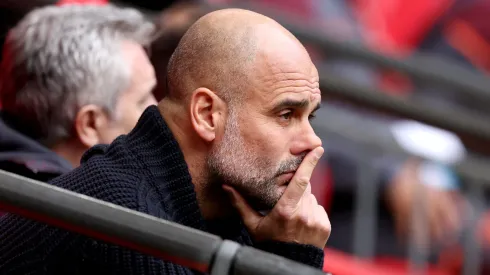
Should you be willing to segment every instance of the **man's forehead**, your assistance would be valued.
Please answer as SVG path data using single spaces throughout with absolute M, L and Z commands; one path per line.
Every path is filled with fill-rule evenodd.
M 249 84 L 253 84 L 253 89 L 257 93 L 253 93 L 260 98 L 263 104 L 268 104 L 282 97 L 286 94 L 293 94 L 307 92 L 306 94 L 299 96 L 303 99 L 314 101 L 320 101 L 319 78 L 318 71 L 304 48 L 298 43 L 293 43 L 293 47 L 289 49 L 275 50 L 260 50 L 257 55 L 251 76 Z
M 320 100 L 321 102 L 321 92 L 319 88 L 313 90 L 311 96 L 310 94 L 311 101 L 315 101 Z
M 279 102 L 287 99 L 299 101 L 306 101 L 314 105 L 321 101 L 321 92 L 319 86 L 318 77 L 303 78 L 303 77 L 295 79 L 287 78 L 280 80 L 276 79 L 267 83 L 255 83 L 260 86 L 255 86 L 254 92 L 251 94 L 254 104 L 258 104 L 266 108 L 270 108 Z
M 309 89 L 307 90 L 292 92 L 286 91 L 282 93 L 274 95 L 270 94 L 271 95 L 267 98 L 264 97 L 261 105 L 264 109 L 275 112 L 286 108 L 290 108 L 307 109 L 316 108 L 321 102 L 321 94 L 319 89 Z

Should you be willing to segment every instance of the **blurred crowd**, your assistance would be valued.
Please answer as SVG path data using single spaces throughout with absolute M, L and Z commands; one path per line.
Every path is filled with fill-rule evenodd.
M 165 84 L 168 60 L 188 27 L 204 14 L 201 4 L 251 5 L 265 11 L 273 11 L 297 24 L 338 40 L 362 45 L 374 51 L 398 58 L 408 57 L 413 54 L 428 54 L 452 61 L 485 76 L 490 68 L 490 24 L 486 17 L 490 12 L 490 0 L 301 0 L 247 0 L 170 1 L 142 0 L 137 1 L 77 0 L 2 0 L 0 4 L 0 34 L 2 45 L 9 30 L 32 9 L 46 5 L 62 5 L 75 3 L 103 5 L 107 3 L 138 8 L 154 20 L 157 30 L 141 30 L 139 39 L 150 42 L 146 53 L 128 50 L 135 71 L 142 76 L 132 82 L 128 91 L 122 94 L 116 92 L 121 80 L 109 74 L 101 81 L 96 80 L 104 71 L 77 78 L 78 68 L 74 66 L 59 67 L 64 56 L 51 56 L 46 60 L 30 61 L 27 56 L 18 56 L 27 51 L 36 51 L 46 43 L 56 43 L 22 32 L 22 27 L 17 28 L 11 43 L 3 44 L 0 77 L 0 169 L 42 181 L 48 181 L 77 167 L 85 151 L 95 145 L 111 143 L 116 137 L 131 130 L 147 106 L 154 104 L 165 96 L 167 87 L 144 81 L 148 65 L 155 68 L 157 82 Z M 475 233 L 466 220 L 473 210 L 462 191 L 465 182 L 450 167 L 465 160 L 468 155 L 485 155 L 484 150 L 466 146 L 457 135 L 419 123 L 324 97 L 324 105 L 313 124 L 326 149 L 326 155 L 312 178 L 312 188 L 318 200 L 328 211 L 333 231 L 327 244 L 325 270 L 338 270 L 354 259 L 355 214 L 360 178 L 366 176 L 363 166 L 368 165 L 375 169 L 371 191 L 376 194 L 375 251 L 361 274 L 381 274 L 388 271 L 404 273 L 408 268 L 408 246 L 411 241 L 417 243 L 417 248 L 428 250 L 431 272 L 435 274 L 460 274 L 464 257 L 462 251 L 462 237 L 467 231 L 478 235 L 484 267 L 490 269 L 490 222 L 482 218 Z M 487 104 L 466 94 L 412 80 L 391 71 L 374 68 L 361 63 L 334 58 L 323 52 L 318 45 L 306 44 L 310 54 L 322 72 L 339 75 L 362 85 L 378 88 L 395 96 L 408 97 L 431 103 L 432 107 L 467 111 L 488 115 Z M 342 136 L 325 130 L 325 125 L 340 125 L 358 130 L 359 135 L 373 135 L 382 143 L 386 140 L 393 140 L 413 157 L 402 157 L 383 150 L 375 154 Z M 39 79 L 19 69 L 21 65 L 41 64 L 61 81 L 54 83 L 43 83 L 43 94 L 29 86 Z M 419 203 L 421 193 L 425 199 L 423 207 L 415 214 L 427 220 L 421 225 L 412 226 L 416 218 L 412 213 L 415 204 Z M 94 79 L 90 94 L 78 86 L 85 76 Z M 110 112 L 120 107 L 124 116 L 112 121 Z M 77 55 L 77 49 L 63 49 L 63 55 Z M 149 54 L 151 64 L 144 63 L 141 54 Z M 73 76 L 73 81 L 65 81 L 67 73 Z M 35 80 L 26 85 L 26 77 Z

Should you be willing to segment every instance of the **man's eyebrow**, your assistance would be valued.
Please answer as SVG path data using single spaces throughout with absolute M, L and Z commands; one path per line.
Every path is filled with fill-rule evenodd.
M 297 100 L 288 98 L 289 99 L 285 99 L 276 104 L 273 109 L 274 111 L 275 112 L 280 111 L 284 109 L 291 108 L 296 108 L 303 109 L 308 107 L 310 103 L 309 101 L 305 99 L 301 100 Z
M 288 98 L 290 99 L 285 99 L 281 101 L 274 106 L 273 111 L 276 112 L 289 108 L 304 109 L 308 108 L 309 104 L 310 106 L 310 101 L 306 100 L 308 99 L 298 100 L 292 99 Z M 312 112 L 314 112 L 321 108 L 321 103 L 318 103 L 315 107 Z

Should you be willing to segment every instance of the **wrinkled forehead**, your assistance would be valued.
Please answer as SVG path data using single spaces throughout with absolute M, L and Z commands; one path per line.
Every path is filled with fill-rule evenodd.
M 301 97 L 301 100 L 317 101 L 321 101 L 321 95 L 319 87 L 319 77 L 317 69 L 311 60 L 307 52 L 302 47 L 277 49 L 277 51 L 265 51 L 261 52 L 257 55 L 255 67 L 251 84 L 253 84 L 253 96 L 260 100 L 264 104 L 274 100 L 279 97 L 290 96 L 298 98 Z

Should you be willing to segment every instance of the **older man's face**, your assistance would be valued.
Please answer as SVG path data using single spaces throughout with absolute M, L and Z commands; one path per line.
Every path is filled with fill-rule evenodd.
M 100 133 L 101 143 L 111 143 L 114 139 L 120 135 L 129 133 L 133 129 L 141 115 L 148 106 L 153 105 L 157 103 L 152 91 L 156 83 L 156 79 L 154 70 L 143 48 L 139 45 L 132 43 L 126 43 L 123 48 L 127 61 L 131 66 L 131 79 L 129 87 L 124 91 L 119 99 L 116 107 L 115 116 L 107 128 Z
M 231 113 L 228 118 L 224 134 L 219 144 L 214 147 L 208 160 L 208 165 L 214 180 L 230 185 L 240 192 L 256 210 L 267 210 L 272 208 L 282 195 L 286 187 L 306 154 L 313 149 L 321 145 L 321 140 L 314 132 L 310 124 L 310 120 L 319 106 L 321 99 L 317 71 L 308 56 L 296 56 L 292 53 L 288 56 L 264 56 L 261 63 L 257 68 L 252 86 L 246 88 L 253 90 L 241 106 L 230 106 Z

